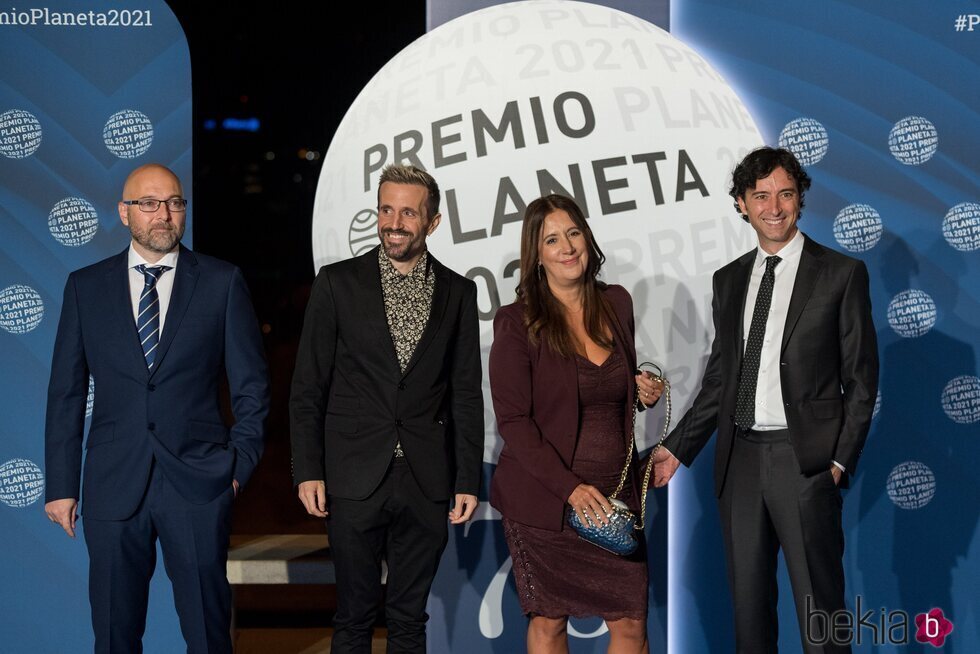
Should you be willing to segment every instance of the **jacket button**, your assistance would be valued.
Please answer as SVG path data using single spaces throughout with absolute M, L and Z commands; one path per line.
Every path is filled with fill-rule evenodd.
M 155 426 L 156 427 L 154 422 L 150 422 L 147 426 L 148 430 L 152 431 L 155 430 Z
M 786 402 L 785 404 L 784 402 L 784 407 L 790 407 L 790 403 Z
M 397 387 L 399 391 L 400 390 L 405 390 L 406 387 L 404 383 L 399 383 Z
M 394 424 L 398 427 L 402 427 L 403 423 L 401 419 L 397 419 Z
M 151 392 L 155 391 L 156 387 L 155 384 L 150 383 L 147 387 L 150 392 Z

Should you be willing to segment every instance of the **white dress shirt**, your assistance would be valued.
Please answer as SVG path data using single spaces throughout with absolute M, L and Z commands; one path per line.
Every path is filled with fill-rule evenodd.
M 138 315 L 139 299 L 145 284 L 145 276 L 136 270 L 136 266 L 143 264 L 147 266 L 168 266 L 172 268 L 162 273 L 157 282 L 156 289 L 158 294 L 160 311 L 159 320 L 159 331 L 162 336 L 168 308 L 172 293 L 179 251 L 179 248 L 165 255 L 156 263 L 149 263 L 130 245 L 128 256 L 129 284 L 133 315 L 135 325 Z
M 761 353 L 755 400 L 755 423 L 752 429 L 760 431 L 786 429 L 788 425 L 785 413 L 780 380 L 780 359 L 781 347 L 790 301 L 795 283 L 805 238 L 801 231 L 797 231 L 796 235 L 775 254 L 781 259 L 776 267 L 773 292 Z M 743 350 L 748 338 L 754 307 L 765 268 L 765 261 L 769 254 L 759 247 L 752 268 L 743 317 Z M 840 463 L 833 461 L 834 466 L 846 471 Z
M 774 288 L 763 341 L 755 399 L 755 422 L 753 429 L 761 431 L 787 428 L 780 381 L 780 351 L 787 316 L 805 238 L 798 230 L 796 234 L 777 254 L 781 260 L 775 268 Z M 743 350 L 748 337 L 757 296 L 765 268 L 765 261 L 769 254 L 759 247 L 752 268 L 745 304 L 743 319 Z

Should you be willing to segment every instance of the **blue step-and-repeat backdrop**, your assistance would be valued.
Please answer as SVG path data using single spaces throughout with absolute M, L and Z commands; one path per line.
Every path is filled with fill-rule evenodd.
M 65 280 L 69 272 L 119 252 L 129 245 L 129 233 L 116 212 L 124 181 L 130 170 L 146 162 L 162 162 L 181 176 L 193 215 L 191 192 L 191 69 L 186 39 L 174 15 L 163 0 L 145 0 L 139 3 L 48 0 L 42 3 L 4 3 L 0 9 L 0 404 L 0 651 L 13 654 L 70 653 L 92 651 L 87 589 L 88 559 L 81 536 L 73 541 L 44 516 L 43 436 L 47 382 Z M 160 565 L 154 580 L 146 639 L 148 652 L 176 652 L 183 647 L 168 581 Z M 90 403 L 99 391 L 90 384 Z M 183 241 L 190 244 L 191 228 Z
M 675 417 L 691 404 L 711 339 L 710 278 L 714 270 L 754 246 L 754 234 L 734 213 L 726 189 L 732 166 L 746 151 L 764 143 L 791 147 L 815 179 L 800 226 L 812 238 L 867 262 L 882 363 L 880 398 L 866 449 L 844 501 L 848 598 L 878 628 L 859 628 L 860 651 L 932 651 L 934 647 L 888 629 L 895 621 L 937 608 L 955 625 L 942 650 L 966 654 L 980 648 L 976 585 L 980 579 L 980 473 L 980 388 L 976 353 L 980 315 L 980 9 L 973 1 L 849 2 L 683 0 L 595 4 L 550 0 L 499 5 L 430 1 L 430 30 L 378 72 L 351 107 L 328 149 L 316 198 L 312 234 L 315 265 L 351 256 L 371 245 L 377 174 L 387 161 L 418 161 L 433 173 L 444 190 L 443 223 L 429 242 L 435 256 L 479 284 L 483 352 L 490 350 L 493 311 L 513 299 L 521 213 L 542 192 L 562 189 L 583 204 L 606 255 L 605 280 L 627 286 L 636 302 L 638 352 L 663 364 L 673 382 Z M 173 167 L 190 191 L 191 77 L 186 42 L 164 2 L 92 4 L 50 0 L 41 8 L 0 6 L 0 627 L 2 652 L 77 652 L 90 650 L 84 545 L 70 540 L 43 516 L 43 422 L 47 378 L 63 283 L 69 271 L 120 251 L 128 237 L 114 210 L 125 174 L 138 164 L 157 160 Z M 732 620 L 718 517 L 711 489 L 711 451 L 705 451 L 690 470 L 681 469 L 668 488 L 650 495 L 650 650 L 694 654 L 732 651 Z M 498 513 L 483 502 L 474 523 L 454 530 L 430 599 L 430 652 L 523 652 L 524 632 Z M 175 652 L 183 648 L 165 578 L 157 574 L 147 628 L 146 652 Z M 570 623 L 571 650 L 578 653 L 606 651 L 609 631 L 597 618 Z M 780 600 L 780 651 L 801 651 L 785 573 Z M 500 447 L 487 392 L 485 474 L 491 476 Z M 641 419 L 640 443 L 652 446 L 664 421 L 661 407 Z M 282 502 L 296 502 L 292 488 L 282 488 Z

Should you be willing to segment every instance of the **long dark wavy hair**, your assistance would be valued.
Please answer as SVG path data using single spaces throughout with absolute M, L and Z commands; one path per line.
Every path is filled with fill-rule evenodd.
M 584 235 L 588 254 L 588 261 L 583 280 L 583 316 L 586 332 L 593 341 L 605 349 L 612 349 L 611 327 L 613 319 L 612 309 L 601 292 L 607 285 L 597 279 L 605 259 L 582 212 L 572 199 L 558 194 L 552 194 L 535 200 L 528 205 L 523 221 L 520 263 L 520 280 L 516 290 L 517 297 L 525 303 L 524 320 L 532 345 L 542 341 L 554 352 L 567 359 L 576 353 L 575 343 L 567 323 L 563 306 L 550 290 L 545 272 L 539 267 L 539 246 L 545 217 L 558 210 L 565 211 Z

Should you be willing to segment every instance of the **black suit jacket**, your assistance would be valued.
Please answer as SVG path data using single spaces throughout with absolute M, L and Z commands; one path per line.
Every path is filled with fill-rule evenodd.
M 878 357 L 876 335 L 871 315 L 868 271 L 862 262 L 824 247 L 806 237 L 792 294 L 781 346 L 780 377 L 784 407 L 794 449 L 805 476 L 825 471 L 837 460 L 853 475 L 867 435 L 878 388 Z M 719 439 L 716 446 L 715 491 L 720 496 L 724 485 L 735 432 L 734 419 L 737 385 L 743 350 L 743 316 L 752 263 L 757 255 L 754 249 L 717 271 L 713 278 L 713 316 L 715 335 L 700 390 L 691 407 L 663 445 L 688 467 L 717 428 Z
M 356 500 L 367 498 L 380 484 L 390 462 L 396 442 L 400 439 L 409 465 L 424 494 L 432 500 L 445 500 L 453 493 L 477 494 L 482 463 L 484 426 L 479 333 L 475 283 L 451 271 L 428 254 L 436 278 L 429 320 L 405 372 L 401 373 L 386 318 L 376 246 L 367 254 L 322 267 L 316 277 L 308 306 L 293 379 L 290 407 L 294 483 L 324 479 L 329 495 Z

